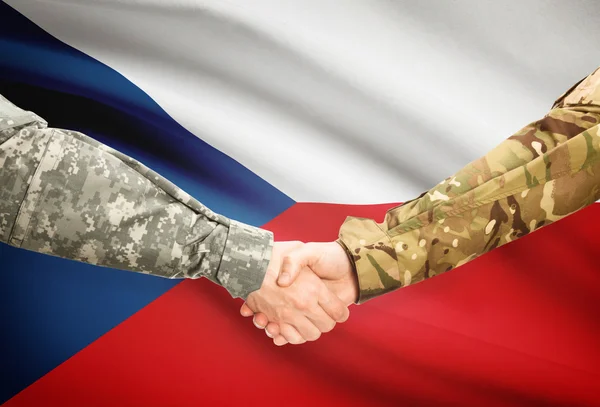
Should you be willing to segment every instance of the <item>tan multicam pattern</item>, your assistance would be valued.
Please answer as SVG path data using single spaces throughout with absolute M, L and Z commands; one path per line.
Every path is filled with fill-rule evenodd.
M 135 160 L 78 132 L 48 128 L 46 122 L 34 114 L 21 110 L 0 95 L 0 241 L 21 248 L 93 264 L 173 278 L 194 278 L 205 277 L 225 287 L 233 297 L 244 297 L 261 286 L 270 258 L 273 238 L 270 232 L 230 220 L 211 211 L 195 199 L 156 173 Z
M 556 101 L 552 110 L 543 118 L 521 129 L 483 157 L 471 163 L 417 198 L 387 212 L 384 222 L 379 225 L 370 219 L 348 218 L 341 228 L 339 241 L 344 245 L 353 260 L 359 278 L 361 302 L 458 267 L 493 249 L 513 241 L 591 204 L 600 199 L 600 71 L 599 69 Z

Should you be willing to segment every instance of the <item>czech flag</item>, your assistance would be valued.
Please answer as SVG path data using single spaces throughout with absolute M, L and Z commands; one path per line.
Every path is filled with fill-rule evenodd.
M 0 3 L 0 93 L 14 103 L 43 117 L 50 126 L 80 131 L 144 163 L 220 214 L 274 231 L 276 240 L 333 241 L 346 215 L 382 219 L 387 209 L 413 198 L 482 155 L 523 126 L 543 116 L 562 92 L 600 65 L 600 18 L 595 2 L 443 2 L 308 0 L 8 0 Z M 597 204 L 443 275 L 351 308 L 351 319 L 315 342 L 280 348 L 239 314 L 240 301 L 206 279 L 179 281 L 92 266 L 0 245 L 0 404 L 10 407 L 201 406 L 600 406 L 600 208 Z

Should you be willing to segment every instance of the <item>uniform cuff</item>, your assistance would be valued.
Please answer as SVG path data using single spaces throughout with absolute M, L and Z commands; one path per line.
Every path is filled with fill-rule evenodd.
M 271 256 L 273 241 L 273 236 L 272 232 L 231 220 L 229 231 L 222 258 L 217 275 L 217 279 L 222 286 L 228 290 L 232 297 L 239 297 L 246 299 L 249 294 L 261 287 Z
M 338 241 L 346 248 L 357 274 L 359 286 L 359 297 L 357 303 L 360 304 L 401 287 L 402 283 L 399 273 L 398 259 L 391 240 L 373 220 L 349 217 L 341 227 Z

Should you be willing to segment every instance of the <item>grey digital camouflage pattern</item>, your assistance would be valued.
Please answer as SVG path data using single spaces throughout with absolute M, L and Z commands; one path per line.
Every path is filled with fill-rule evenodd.
M 600 199 L 600 68 L 573 87 L 558 99 L 545 117 L 526 126 L 481 158 L 471 163 L 417 198 L 388 211 L 383 223 L 379 224 L 370 219 L 348 218 L 341 229 L 339 242 L 346 248 L 358 274 L 360 289 L 359 303 L 402 287 L 407 286 L 456 268 L 493 249 L 516 240 L 589 205 Z
M 0 95 L 0 241 L 21 248 L 97 265 L 145 273 L 170 278 L 194 278 L 205 277 L 227 289 L 232 296 L 246 298 L 248 294 L 261 286 L 271 255 L 273 237 L 271 232 L 233 221 L 215 213 L 164 178 L 135 160 L 78 132 L 47 127 L 47 123 L 34 113 L 21 110 Z

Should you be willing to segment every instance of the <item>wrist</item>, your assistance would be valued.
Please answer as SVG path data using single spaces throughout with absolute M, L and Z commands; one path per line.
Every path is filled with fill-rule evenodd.
M 358 278 L 352 257 L 346 246 L 340 240 L 332 242 L 333 245 L 337 246 L 337 251 L 339 255 L 338 263 L 342 269 L 342 273 L 346 277 L 343 279 L 344 283 L 344 290 L 340 294 L 340 298 L 347 303 L 357 303 L 359 296 L 359 285 Z

